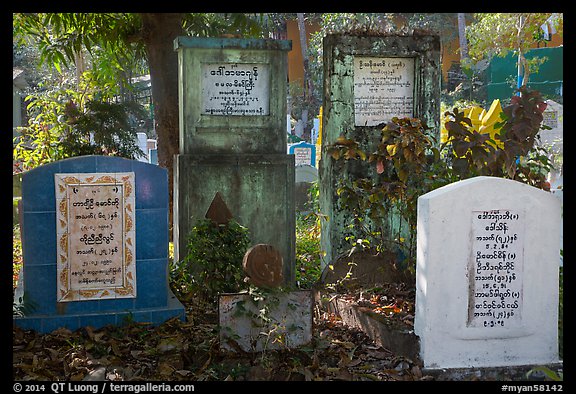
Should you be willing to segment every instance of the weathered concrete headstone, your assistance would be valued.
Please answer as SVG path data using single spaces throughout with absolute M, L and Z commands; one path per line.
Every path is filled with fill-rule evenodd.
M 557 363 L 558 359 L 558 323 L 560 224 L 561 217 L 559 201 L 550 193 L 519 182 L 506 179 L 480 176 L 454 183 L 425 194 L 418 199 L 416 298 L 415 331 L 420 339 L 420 355 L 426 368 L 490 367 Z
M 119 324 L 128 317 L 136 321 L 158 324 L 172 317 L 184 318 L 184 308 L 171 292 L 168 285 L 168 187 L 166 170 L 144 162 L 105 156 L 84 156 L 55 162 L 24 173 L 22 179 L 22 233 L 24 284 L 23 289 L 27 305 L 25 317 L 14 317 L 14 325 L 47 333 L 62 326 L 72 330 L 85 326 L 100 327 L 110 324 Z
M 395 117 L 412 117 L 414 104 L 415 62 L 414 57 L 380 57 L 354 56 L 354 126 L 376 126 Z
M 310 165 L 300 165 L 295 167 L 295 187 L 294 192 L 295 208 L 297 212 L 309 212 L 312 208 L 310 205 L 311 200 L 310 191 L 313 183 L 318 181 L 318 172 L 317 168 Z
M 340 179 L 354 178 L 361 174 L 364 178 L 368 170 L 359 163 L 352 163 L 343 170 L 337 167 L 333 158 L 325 151 L 340 136 L 358 141 L 370 152 L 374 151 L 381 138 L 381 129 L 394 117 L 418 117 L 434 130 L 439 130 L 441 65 L 440 58 L 440 41 L 437 35 L 346 35 L 335 34 L 324 37 L 324 82 L 325 90 L 322 120 L 322 149 L 319 167 L 320 187 L 320 210 L 330 218 L 322 223 L 321 248 L 326 252 L 322 260 L 324 266 L 334 261 L 349 245 L 346 239 L 349 224 L 352 220 L 352 213 L 338 205 L 337 184 Z M 400 220 L 396 220 L 393 224 L 399 227 L 389 229 L 389 233 L 399 233 L 401 228 Z
M 294 282 L 295 239 L 294 182 L 294 156 L 286 154 L 287 135 L 286 130 L 286 93 L 287 53 L 291 48 L 291 41 L 275 40 L 179 37 L 174 41 L 179 59 L 180 151 L 175 159 L 174 172 L 174 259 L 181 260 L 186 256 L 186 238 L 198 219 L 203 217 L 216 192 L 220 193 L 235 218 L 250 230 L 252 244 L 264 243 L 274 245 L 279 249 L 285 263 L 283 277 L 288 284 Z
M 295 176 L 295 181 L 298 185 L 298 183 L 312 183 L 318 181 L 318 171 L 315 167 L 308 165 L 302 165 L 296 167 Z
M 148 162 L 152 164 L 158 164 L 157 151 L 157 140 L 155 139 L 147 139 L 147 146 L 145 152 L 147 152 L 147 154 Z
M 158 163 L 158 153 L 157 149 L 149 149 L 149 163 L 157 165 Z
M 148 151 L 148 141 L 147 134 L 142 132 L 138 132 L 137 135 L 137 140 L 138 146 L 143 153 L 142 155 L 137 158 L 137 160 L 147 162 L 149 162 Z

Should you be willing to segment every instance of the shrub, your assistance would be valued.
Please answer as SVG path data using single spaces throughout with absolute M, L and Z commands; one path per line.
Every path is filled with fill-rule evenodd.
M 187 248 L 187 254 L 183 260 L 172 263 L 171 274 L 172 288 L 184 301 L 193 295 L 209 302 L 215 301 L 218 293 L 229 292 L 237 292 L 241 290 L 244 283 L 243 279 L 242 260 L 250 244 L 249 233 L 247 228 L 232 220 L 227 224 L 218 225 L 208 219 L 202 219 L 192 229 L 188 237 Z

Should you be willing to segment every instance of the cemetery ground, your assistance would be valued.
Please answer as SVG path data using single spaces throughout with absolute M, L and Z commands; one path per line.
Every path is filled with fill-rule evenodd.
M 85 327 L 72 331 L 62 328 L 46 334 L 13 327 L 13 380 L 64 381 L 93 381 L 98 380 L 121 381 L 347 381 L 471 381 L 478 380 L 509 381 L 533 379 L 551 380 L 540 372 L 524 368 L 480 369 L 433 373 L 424 370 L 418 357 L 406 357 L 380 345 L 360 329 L 346 325 L 340 317 L 317 304 L 314 309 L 312 342 L 307 345 L 294 349 L 267 350 L 255 353 L 223 351 L 219 344 L 217 303 L 202 302 L 192 296 L 181 300 L 186 309 L 186 322 L 175 318 L 157 326 L 126 319 L 123 325 L 96 329 Z M 378 286 L 363 287 L 352 281 L 350 286 L 341 280 L 336 286 L 315 293 L 326 301 L 338 297 L 380 320 L 393 330 L 413 329 L 415 288 L 401 281 L 385 283 Z M 320 273 L 313 257 L 315 228 L 303 229 L 300 221 L 297 253 L 300 287 L 318 287 L 317 280 Z M 21 261 L 18 227 L 14 229 L 14 282 L 18 280 L 17 274 Z

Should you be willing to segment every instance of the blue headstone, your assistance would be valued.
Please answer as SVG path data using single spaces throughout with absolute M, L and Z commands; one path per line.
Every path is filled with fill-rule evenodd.
M 51 163 L 24 173 L 22 179 L 22 216 L 23 278 L 25 300 L 28 306 L 25 316 L 14 316 L 14 324 L 24 329 L 32 329 L 44 333 L 63 327 L 73 330 L 86 326 L 97 328 L 111 324 L 115 325 L 122 324 L 127 318 L 139 322 L 146 322 L 156 325 L 174 317 L 185 320 L 185 309 L 171 292 L 168 282 L 168 179 L 166 169 L 144 162 L 109 156 L 84 156 Z M 66 178 L 66 174 L 81 174 L 85 173 L 111 175 L 128 173 L 134 180 L 134 188 L 129 192 L 134 211 L 129 214 L 135 219 L 131 226 L 135 255 L 132 260 L 135 264 L 134 296 L 82 299 L 70 299 L 62 301 L 59 285 L 62 271 L 61 265 L 65 248 L 61 247 L 61 230 L 57 222 L 63 217 L 57 206 L 55 178 Z
M 316 146 L 304 141 L 289 146 L 288 154 L 295 154 L 295 166 L 304 165 L 309 165 L 315 167 L 316 163 Z

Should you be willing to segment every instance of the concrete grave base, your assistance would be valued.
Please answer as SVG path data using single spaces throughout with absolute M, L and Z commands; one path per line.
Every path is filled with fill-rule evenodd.
M 41 333 L 48 333 L 63 327 L 73 331 L 80 328 L 89 326 L 97 329 L 109 325 L 120 326 L 129 322 L 148 323 L 155 326 L 175 317 L 184 321 L 184 309 L 180 302 L 174 295 L 170 295 L 166 306 L 147 308 L 143 308 L 131 311 L 127 309 L 123 311 L 79 312 L 60 315 L 39 315 L 19 317 L 13 317 L 14 325 L 26 330 L 32 329 Z
M 436 381 L 474 381 L 478 380 L 485 381 L 522 381 L 520 380 L 539 381 L 550 380 L 540 368 L 545 367 L 556 375 L 563 372 L 563 362 L 543 365 L 525 365 L 513 366 L 491 367 L 465 368 L 422 368 L 422 374 L 433 376 Z
M 313 313 L 313 299 L 311 290 L 304 290 L 300 291 L 284 292 L 271 291 L 265 300 L 255 302 L 248 293 L 237 293 L 219 294 L 219 301 L 220 345 L 221 349 L 232 351 L 257 352 L 268 350 L 288 348 L 296 348 L 308 344 L 312 341 Z
M 338 296 L 332 296 L 323 306 L 323 308 L 341 318 L 343 323 L 347 325 L 361 330 L 378 345 L 389 350 L 395 354 L 415 360 L 419 358 L 419 344 L 418 337 L 414 334 L 414 330 L 408 326 L 402 327 L 398 327 L 388 322 L 386 318 L 372 311 L 370 308 L 357 305 Z

